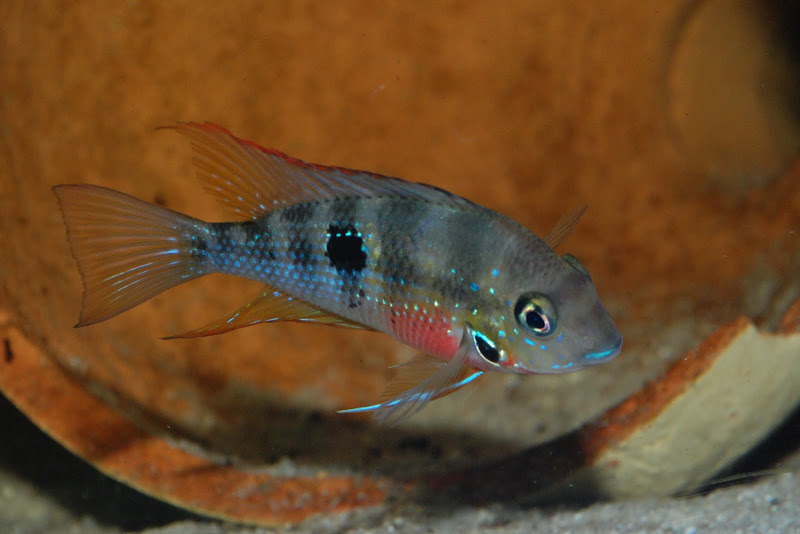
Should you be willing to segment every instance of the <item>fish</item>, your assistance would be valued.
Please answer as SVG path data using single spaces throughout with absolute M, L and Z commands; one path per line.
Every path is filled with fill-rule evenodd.
M 132 308 L 173 287 L 216 272 L 259 281 L 265 285 L 246 305 L 204 326 L 165 339 L 211 336 L 260 323 L 292 321 L 378 331 L 419 351 L 410 361 L 395 367 L 395 374 L 376 404 L 338 411 L 342 413 L 372 412 L 377 423 L 399 422 L 419 412 L 431 401 L 453 393 L 488 372 L 531 374 L 567 373 L 612 360 L 620 351 L 623 338 L 603 305 L 587 270 L 573 255 L 560 256 L 553 250 L 569 235 L 586 209 L 585 205 L 563 217 L 543 239 L 512 219 L 441 188 L 374 173 L 310 163 L 237 137 L 222 127 L 209 123 L 182 122 L 168 127 L 189 139 L 200 185 L 225 205 L 233 222 L 206 222 L 96 184 L 66 184 L 53 187 L 66 225 L 68 241 L 84 285 L 78 328 L 98 323 Z

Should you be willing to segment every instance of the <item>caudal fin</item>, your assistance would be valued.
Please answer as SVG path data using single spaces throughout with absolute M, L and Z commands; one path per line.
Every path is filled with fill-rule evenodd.
M 103 321 L 131 308 L 178 284 L 203 275 L 202 264 L 192 255 L 191 236 L 201 231 L 204 223 L 192 218 L 107 188 L 89 185 L 60 185 L 53 188 L 59 200 L 67 228 L 72 253 L 78 265 L 84 285 L 83 302 L 78 327 Z

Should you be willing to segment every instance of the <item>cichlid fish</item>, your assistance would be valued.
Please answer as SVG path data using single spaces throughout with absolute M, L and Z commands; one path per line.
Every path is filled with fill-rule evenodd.
M 586 269 L 571 255 L 559 257 L 553 250 L 575 226 L 585 207 L 563 218 L 544 240 L 507 217 L 438 188 L 372 173 L 312 164 L 234 137 L 229 131 L 211 124 L 183 123 L 171 127 L 191 140 L 194 163 L 204 187 L 234 211 L 240 222 L 208 223 L 94 184 L 55 186 L 84 287 L 83 302 L 78 327 L 100 322 L 129 309 L 174 286 L 211 273 L 225 273 L 263 282 L 266 287 L 254 300 L 219 321 L 173 337 L 194 337 L 218 334 L 261 322 L 300 321 L 381 331 L 425 353 L 398 367 L 396 375 L 377 404 L 342 412 L 374 411 L 378 421 L 397 420 L 413 415 L 433 399 L 447 395 L 489 371 L 521 373 L 563 373 L 611 360 L 619 353 L 623 339 L 602 304 Z

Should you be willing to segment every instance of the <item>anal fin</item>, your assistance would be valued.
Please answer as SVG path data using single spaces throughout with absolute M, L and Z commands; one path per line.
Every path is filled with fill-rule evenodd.
M 191 338 L 216 335 L 264 322 L 296 321 L 301 322 L 306 322 L 361 329 L 370 329 L 369 327 L 348 320 L 339 316 L 315 308 L 301 300 L 288 296 L 266 285 L 264 290 L 255 298 L 229 315 L 214 321 L 202 327 L 179 334 L 165 337 L 164 339 Z

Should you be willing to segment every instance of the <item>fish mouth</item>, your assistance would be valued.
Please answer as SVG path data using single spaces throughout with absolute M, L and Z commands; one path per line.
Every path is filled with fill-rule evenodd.
M 584 355 L 584 359 L 587 364 L 591 364 L 602 363 L 614 358 L 621 350 L 623 339 L 621 334 L 612 347 L 602 351 L 591 352 Z
M 534 365 L 526 365 L 517 361 L 513 366 L 512 372 L 523 374 L 536 374 L 540 375 L 561 374 L 577 371 L 586 367 L 605 363 L 617 356 L 621 350 L 623 339 L 621 334 L 619 334 L 611 347 L 600 351 L 584 353 L 583 360 L 576 359 L 581 357 L 577 355 L 566 363 L 543 368 L 540 362 L 530 362 Z M 559 358 L 564 358 L 561 354 Z

